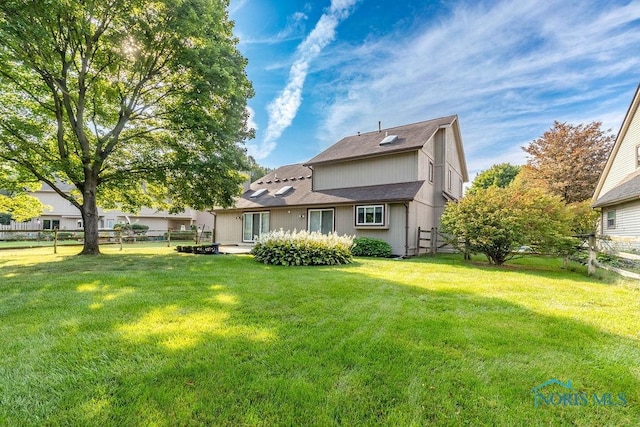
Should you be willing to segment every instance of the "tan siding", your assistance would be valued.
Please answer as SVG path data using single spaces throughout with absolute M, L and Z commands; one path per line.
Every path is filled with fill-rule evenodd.
M 410 227 L 417 233 L 417 228 L 419 227 L 424 230 L 425 229 L 430 229 L 437 226 L 435 214 L 433 207 L 425 203 L 419 202 L 414 202 L 410 205 L 412 206 L 410 223 Z
M 167 220 L 162 218 L 141 218 L 131 222 L 136 223 L 143 225 L 149 226 L 149 231 L 154 235 L 158 235 L 157 231 L 167 230 Z
M 238 244 L 242 242 L 242 213 L 238 211 L 233 211 L 229 212 L 218 212 L 216 216 L 215 239 L 218 242 L 222 244 Z
M 636 148 L 640 143 L 640 114 L 636 113 L 633 118 L 625 136 L 615 157 L 612 164 L 599 195 L 600 197 L 604 195 L 624 179 L 628 175 L 636 170 Z
M 286 231 L 299 231 L 307 229 L 307 209 L 272 209 L 270 216 L 270 227 L 271 231 L 274 231 L 282 229 Z
M 414 181 L 418 180 L 418 174 L 417 151 L 407 153 L 403 153 L 354 161 L 315 166 L 313 175 L 314 179 L 313 185 L 315 190 L 355 187 Z
M 435 168 L 435 157 L 433 149 L 433 137 L 428 144 L 424 146 L 418 153 L 418 180 L 423 180 L 433 186 L 433 183 L 429 183 L 429 162 L 433 163 Z M 435 175 L 435 169 L 434 172 Z
M 76 230 L 80 229 L 77 223 L 78 219 L 81 219 L 79 215 L 78 218 L 74 218 L 64 217 L 60 218 L 60 230 Z
M 604 208 L 601 215 L 602 221 L 601 230 L 603 235 L 614 237 L 640 237 L 640 202 L 634 202 L 621 205 L 615 207 L 616 215 L 616 225 L 614 229 L 607 229 L 607 212 L 612 209 Z
M 48 215 L 80 215 L 80 211 L 68 201 L 56 193 L 54 192 L 47 192 L 40 191 L 32 193 L 31 195 L 39 199 L 43 204 L 48 206 L 48 210 L 46 208 L 44 216 Z
M 204 226 L 205 230 L 209 231 L 214 228 L 215 222 L 215 216 L 208 212 L 196 212 L 195 216 L 197 225 L 201 227 Z M 182 221 L 176 219 L 168 222 L 170 223 L 174 222 L 180 224 Z
M 404 255 L 405 251 L 405 208 L 403 204 L 389 204 L 387 207 L 388 229 L 371 229 L 357 228 L 354 226 L 355 218 L 354 206 L 341 206 L 336 209 L 336 232 L 340 235 L 347 235 L 360 237 L 364 236 L 382 239 L 391 245 L 393 254 L 398 255 Z M 416 233 L 409 229 L 409 237 L 411 243 L 412 235 Z M 413 241 L 416 241 L 414 236 Z
M 458 199 L 462 198 L 462 187 L 461 185 L 463 181 L 462 172 L 462 162 L 458 150 L 452 126 L 445 129 L 446 160 L 444 187 L 451 195 Z M 450 169 L 452 172 L 452 177 L 451 188 L 449 188 L 448 175 Z
M 335 217 L 335 231 L 340 235 L 345 235 L 353 236 L 357 233 L 354 226 L 355 218 L 354 206 L 340 206 L 336 208 Z

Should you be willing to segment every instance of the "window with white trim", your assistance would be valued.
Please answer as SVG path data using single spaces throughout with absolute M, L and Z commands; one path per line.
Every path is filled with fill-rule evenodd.
M 308 232 L 319 232 L 323 234 L 331 234 L 334 230 L 334 209 L 310 209 L 308 212 Z
M 607 228 L 610 229 L 614 229 L 616 226 L 616 211 L 614 210 L 610 210 L 612 211 L 607 211 Z
M 356 206 L 356 226 L 383 226 L 385 223 L 385 205 L 366 205 L 364 206 Z
M 243 242 L 254 242 L 257 237 L 269 231 L 269 212 L 257 212 L 253 213 L 243 213 Z

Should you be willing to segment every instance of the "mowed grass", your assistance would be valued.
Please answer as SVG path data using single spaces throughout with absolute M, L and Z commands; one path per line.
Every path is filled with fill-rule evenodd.
M 353 264 L 336 267 L 280 267 L 258 264 L 248 255 L 198 256 L 174 253 L 171 248 L 105 247 L 103 256 L 89 258 L 73 256 L 79 248 L 60 248 L 57 256 L 48 249 L 0 251 L 0 425 L 89 425 L 112 426 L 145 425 L 171 426 L 180 425 L 393 425 L 602 425 L 640 426 L 640 285 L 616 280 L 611 277 L 588 279 L 583 271 L 563 271 L 560 260 L 532 259 L 500 268 L 465 262 L 456 256 L 394 260 L 357 259 Z M 552 378 L 571 382 L 575 392 L 600 395 L 624 393 L 627 405 L 563 405 L 534 407 L 533 388 Z M 567 391 L 550 385 L 546 392 Z

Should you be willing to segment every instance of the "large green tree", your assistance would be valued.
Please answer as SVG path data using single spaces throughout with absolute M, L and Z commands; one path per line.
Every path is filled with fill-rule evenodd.
M 548 253 L 565 253 L 573 243 L 572 232 L 573 221 L 571 213 L 558 196 L 551 195 L 537 188 L 527 189 L 512 185 L 504 188 L 493 186 L 466 195 L 457 203 L 448 203 L 441 218 L 441 228 L 443 232 L 452 234 L 458 240 L 464 241 L 464 248 L 472 253 L 484 253 L 490 263 L 500 265 L 517 255 L 520 248 L 527 245 L 537 252 Z
M 239 192 L 244 176 L 236 171 L 246 169 L 246 157 L 241 143 L 253 133 L 247 129 L 246 101 L 253 93 L 245 72 L 246 61 L 239 52 L 227 11 L 229 0 L 1 0 L 0 8 L 0 159 L 46 183 L 80 210 L 85 228 L 84 254 L 98 254 L 98 206 L 136 210 L 142 206 L 156 206 L 179 210 L 188 205 L 197 209 L 229 205 Z M 61 190 L 60 182 L 73 184 L 77 191 L 67 193 Z
M 509 163 L 502 163 L 494 165 L 488 169 L 481 172 L 475 177 L 469 190 L 470 192 L 474 192 L 480 189 L 484 189 L 495 186 L 504 188 L 511 184 L 519 173 L 521 168 L 520 166 L 512 165 Z
M 591 198 L 612 147 L 614 136 L 601 129 L 601 122 L 594 122 L 587 124 L 574 125 L 555 121 L 551 129 L 522 149 L 529 154 L 527 174 L 534 181 L 540 182 L 541 186 L 553 194 L 560 196 L 567 203 L 580 202 Z

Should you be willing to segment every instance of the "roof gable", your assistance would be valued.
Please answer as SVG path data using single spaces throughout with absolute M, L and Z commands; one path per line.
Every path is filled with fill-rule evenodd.
M 633 139 L 630 130 L 633 126 L 637 127 L 640 122 L 640 117 L 636 117 L 640 103 L 640 84 L 636 90 L 634 97 L 625 116 L 606 164 L 602 172 L 593 195 L 592 201 L 593 205 L 602 206 L 604 198 L 606 197 L 608 205 L 616 201 L 612 194 L 624 194 L 626 198 L 632 195 L 629 192 L 631 189 L 629 182 L 634 175 L 638 172 L 631 162 L 636 162 L 635 156 L 630 157 L 629 153 L 634 153 L 637 145 L 640 145 L 640 139 Z M 624 191 L 616 191 L 616 188 L 621 185 L 625 185 Z M 635 195 L 640 196 L 640 192 Z
M 457 122 L 457 116 L 453 115 L 436 119 L 365 133 L 361 133 L 343 138 L 304 164 L 311 165 L 369 157 L 405 151 L 419 150 L 442 126 L 450 126 Z M 395 135 L 398 138 L 390 138 Z
M 608 206 L 622 203 L 636 199 L 640 197 L 640 171 L 632 174 L 615 187 L 599 198 L 593 205 L 594 208 Z

